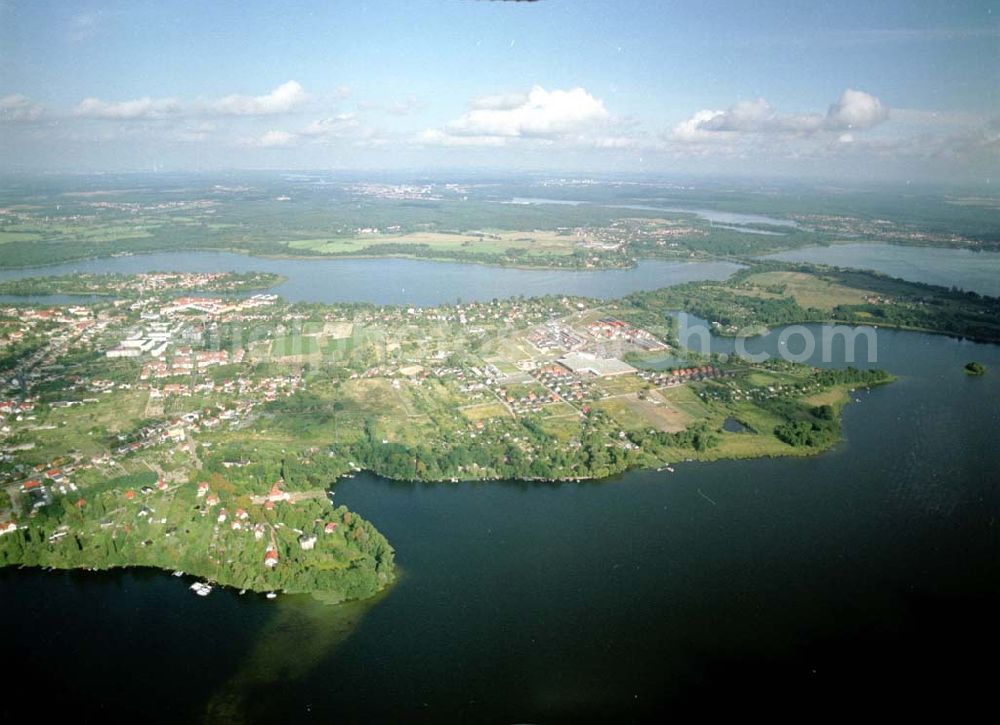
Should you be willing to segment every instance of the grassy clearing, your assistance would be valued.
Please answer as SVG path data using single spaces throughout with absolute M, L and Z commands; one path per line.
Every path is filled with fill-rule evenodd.
M 498 402 L 492 402 L 467 406 L 460 409 L 462 416 L 471 421 L 475 421 L 498 417 L 510 417 L 508 410 L 503 405 Z
M 316 335 L 324 332 L 325 323 L 317 321 L 306 321 L 301 324 L 301 334 L 306 335 Z
M 147 391 L 119 391 L 113 394 L 99 396 L 97 403 L 87 403 L 78 408 L 55 408 L 36 422 L 40 428 L 31 432 L 37 448 L 30 452 L 31 459 L 43 462 L 64 454 L 68 450 L 78 450 L 87 455 L 95 455 L 107 451 L 106 435 L 131 430 L 143 417 L 148 396 Z
M 657 395 L 658 399 L 641 400 L 634 395 L 596 402 L 595 407 L 608 413 L 626 429 L 638 429 L 652 427 L 665 432 L 677 432 L 685 429 L 692 419 L 686 412 L 672 406 Z
M 731 433 L 723 433 L 720 437 L 720 445 L 711 452 L 725 458 L 754 458 L 758 457 L 796 455 L 796 449 L 784 443 L 772 435 L 751 435 Z
M 43 238 L 44 235 L 40 232 L 28 229 L 22 230 L 6 230 L 0 230 L 0 244 L 11 242 L 19 242 L 36 241 Z
M 870 291 L 848 287 L 833 281 L 811 274 L 776 271 L 752 275 L 745 280 L 752 285 L 763 287 L 783 287 L 783 296 L 792 296 L 798 305 L 804 308 L 812 308 L 828 311 L 839 305 L 850 305 L 865 304 L 865 295 L 872 295 Z
M 344 405 L 347 412 L 355 411 L 361 415 L 365 415 L 372 410 L 378 410 L 384 416 L 406 416 L 408 412 L 397 394 L 392 388 L 388 380 L 383 379 L 348 380 L 341 385 L 339 399 Z
M 299 335 L 287 335 L 275 339 L 271 345 L 271 354 L 275 356 L 282 357 L 305 355 L 310 355 L 319 352 L 321 348 L 320 341 L 313 336 Z
M 628 394 L 632 394 L 639 390 L 643 389 L 648 386 L 643 380 L 635 375 L 630 374 L 611 377 L 600 378 L 595 380 L 595 386 L 606 394 L 611 396 Z
M 327 339 L 346 339 L 351 337 L 354 331 L 354 324 L 349 322 L 326 322 L 322 330 Z
M 579 419 L 580 413 L 575 407 L 565 402 L 559 401 L 560 402 L 549 403 L 542 406 L 540 413 L 543 417 L 569 417 L 575 419 Z
M 404 234 L 370 234 L 341 239 L 315 238 L 287 241 L 289 248 L 327 254 L 364 254 L 366 247 L 384 244 L 426 246 L 438 251 L 461 251 L 473 254 L 500 254 L 512 248 L 525 251 L 531 254 L 558 255 L 568 255 L 585 240 L 573 234 L 542 230 L 527 231 L 476 231 L 451 233 L 445 232 L 416 232 Z
M 581 425 L 580 418 L 576 415 L 572 416 L 564 416 L 543 418 L 541 425 L 542 429 L 548 434 L 554 437 L 562 443 L 578 438 L 581 430 Z
M 830 405 L 836 407 L 848 402 L 849 398 L 846 386 L 838 386 L 822 392 L 803 398 L 802 402 L 810 406 Z
M 663 400 L 673 408 L 687 415 L 692 419 L 700 419 L 707 418 L 710 414 L 708 408 L 688 385 L 662 389 L 658 391 Z
M 57 241 L 64 241 L 71 242 L 75 241 L 108 242 L 130 239 L 148 238 L 152 236 L 151 230 L 160 225 L 146 225 L 142 227 L 127 225 L 97 225 L 90 227 L 86 226 L 60 225 L 56 224 L 45 229 L 45 238 Z

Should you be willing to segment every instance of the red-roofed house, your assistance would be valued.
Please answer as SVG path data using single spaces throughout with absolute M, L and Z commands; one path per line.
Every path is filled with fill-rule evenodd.
M 288 501 L 290 497 L 288 493 L 281 490 L 283 482 L 279 480 L 273 484 L 268 496 L 268 501 L 274 502 L 281 501 Z
M 279 561 L 279 557 L 277 552 L 270 544 L 265 553 L 264 562 L 265 566 L 271 568 L 275 567 Z

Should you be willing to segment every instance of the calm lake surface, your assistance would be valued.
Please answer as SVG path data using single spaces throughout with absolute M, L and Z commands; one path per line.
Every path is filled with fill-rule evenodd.
M 892 276 L 912 281 L 959 288 L 992 296 L 1000 296 L 1000 252 L 979 252 L 961 249 L 930 247 L 912 247 L 884 244 L 845 244 L 825 247 L 813 247 L 778 253 L 767 257 L 786 261 L 807 262 L 874 270 Z
M 187 590 L 188 581 L 157 572 L 75 573 L 0 570 L 0 638 L 19 673 L 37 673 L 77 717 L 174 721 L 213 719 L 225 721 L 552 722 L 647 720 L 664 711 L 709 713 L 730 709 L 869 706 L 872 697 L 896 713 L 917 710 L 960 691 L 964 703 L 992 690 L 996 667 L 979 663 L 995 656 L 1000 569 L 998 565 L 1000 348 L 931 335 L 878 330 L 878 365 L 898 375 L 898 382 L 863 393 L 844 412 L 845 441 L 830 453 L 808 459 L 676 464 L 676 473 L 636 472 L 597 483 L 565 484 L 496 483 L 410 484 L 363 474 L 334 484 L 335 499 L 372 521 L 395 545 L 403 576 L 389 592 L 374 602 L 324 608 L 299 598 L 266 599 L 219 589 L 203 600 Z M 968 378 L 961 367 L 974 358 L 989 366 L 986 377 Z M 774 332 L 751 342 L 750 350 L 780 351 Z M 0 713 L 12 720 L 17 697 L 0 700 Z M 714 349 L 726 351 L 731 341 L 716 340 Z
M 636 291 L 706 279 L 723 280 L 741 268 L 730 262 L 671 262 L 647 260 L 630 269 L 591 271 L 536 270 L 492 267 L 483 265 L 389 258 L 369 259 L 274 259 L 219 252 L 178 253 L 174 252 L 94 259 L 44 267 L 0 270 L 0 280 L 82 273 L 112 273 L 131 274 L 154 271 L 200 272 L 263 271 L 284 275 L 288 281 L 270 290 L 290 301 L 339 302 L 367 301 L 382 304 L 409 304 L 422 306 L 522 295 L 568 294 L 595 297 L 616 297 Z
M 742 225 L 758 224 L 794 228 L 798 226 L 797 221 L 756 214 L 738 213 L 702 208 L 680 207 L 669 205 L 629 204 L 603 204 L 578 200 L 568 200 L 534 197 L 514 197 L 511 201 L 505 203 L 535 205 L 568 205 L 573 206 L 590 205 L 613 208 L 693 214 L 702 218 L 716 225 L 745 232 L 769 234 L 771 232 L 763 232 L 746 229 Z

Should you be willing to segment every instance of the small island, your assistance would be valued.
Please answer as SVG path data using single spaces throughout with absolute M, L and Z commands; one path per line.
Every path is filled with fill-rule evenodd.
M 964 367 L 966 373 L 971 376 L 980 376 L 985 374 L 987 370 L 986 366 L 980 362 L 972 361 L 967 363 Z

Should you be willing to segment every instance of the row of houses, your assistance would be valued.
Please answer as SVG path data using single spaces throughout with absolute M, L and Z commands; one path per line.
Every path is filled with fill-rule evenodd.
M 688 382 L 705 380 L 727 376 L 731 374 L 710 365 L 681 368 L 662 372 L 650 371 L 641 371 L 638 376 L 658 387 L 677 385 Z

